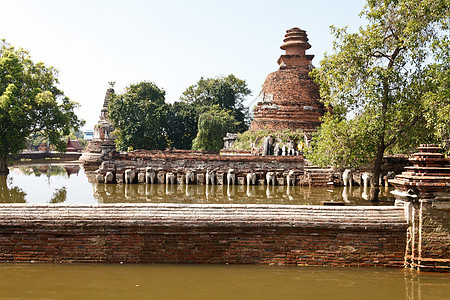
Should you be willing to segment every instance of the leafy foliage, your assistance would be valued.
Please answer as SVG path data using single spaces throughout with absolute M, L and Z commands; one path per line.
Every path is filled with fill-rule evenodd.
M 198 113 L 196 108 L 192 105 L 186 102 L 180 101 L 174 103 L 170 105 L 167 114 L 167 123 L 166 125 L 169 143 L 169 146 L 178 149 L 192 149 L 192 142 L 197 134 L 198 124 Z
M 244 98 L 252 93 L 248 88 L 245 80 L 239 79 L 232 74 L 229 75 L 216 78 L 201 78 L 196 84 L 189 87 L 184 91 L 181 100 L 193 106 L 199 115 L 208 110 L 212 105 L 217 105 L 222 109 L 228 110 L 238 123 L 236 129 L 239 133 L 247 130 L 250 124 L 250 120 L 248 108 L 243 105 Z
M 16 49 L 3 40 L 0 43 L 0 157 L 1 161 L 0 172 L 4 174 L 8 172 L 6 162 L 7 155 L 16 154 L 26 148 L 27 138 L 35 132 L 40 132 L 60 151 L 65 151 L 65 141 L 61 140 L 61 136 L 69 134 L 70 128 L 77 128 L 84 123 L 75 116 L 74 110 L 78 105 L 68 99 L 58 87 L 57 72 L 53 67 L 46 67 L 43 62 L 34 63 L 31 59 L 28 52 L 22 49 Z
M 218 105 L 214 105 L 208 110 L 200 115 L 198 121 L 198 131 L 197 135 L 193 141 L 193 149 L 195 150 L 220 151 L 223 147 L 223 137 L 225 137 L 226 133 L 234 130 L 237 125 L 234 117 L 227 110 L 223 109 Z
M 313 70 L 311 75 L 320 86 L 321 97 L 328 106 L 333 108 L 333 114 L 326 117 L 322 128 L 316 136 L 316 144 L 310 158 L 316 162 L 348 167 L 372 161 L 374 178 L 372 185 L 378 189 L 378 180 L 383 154 L 387 151 L 393 150 L 406 152 L 412 150 L 420 143 L 436 141 L 436 130 L 445 118 L 442 113 L 448 108 L 448 101 L 440 94 L 444 88 L 445 80 L 448 76 L 448 59 L 436 45 L 443 43 L 448 46 L 449 2 L 445 0 L 369 0 L 361 14 L 368 19 L 368 25 L 355 33 L 348 33 L 346 29 L 331 28 L 336 39 L 334 43 L 335 54 L 325 56 L 320 68 Z
M 228 128 L 228 132 L 234 130 L 246 130 L 248 126 L 248 109 L 242 105 L 244 97 L 251 92 L 247 87 L 245 81 L 238 79 L 232 75 L 226 77 L 201 79 L 198 83 L 187 88 L 180 101 L 172 104 L 164 103 L 165 92 L 151 82 L 143 82 L 129 86 L 124 93 L 113 97 L 110 104 L 109 117 L 116 128 L 115 132 L 117 147 L 122 150 L 126 150 L 130 145 L 135 149 L 163 149 L 170 147 L 181 149 L 191 149 L 194 140 L 198 133 L 199 115 L 208 111 L 215 106 L 228 113 L 239 122 L 233 123 L 233 127 Z M 222 138 L 217 136 L 217 143 L 223 143 Z
M 118 149 L 125 150 L 130 146 L 136 149 L 164 149 L 167 145 L 167 140 L 165 130 L 166 119 L 168 108 L 164 101 L 165 91 L 156 86 L 153 82 L 148 82 L 144 81 L 139 83 L 128 86 L 123 94 L 114 95 L 110 101 L 109 106 L 109 117 L 115 128 L 116 142 Z

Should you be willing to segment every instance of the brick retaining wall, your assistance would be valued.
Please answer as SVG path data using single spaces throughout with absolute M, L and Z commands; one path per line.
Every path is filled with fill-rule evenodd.
M 84 206 L 0 204 L 0 262 L 34 261 L 57 262 L 116 262 L 139 263 L 202 263 L 281 264 L 335 266 L 380 266 L 403 267 L 407 226 L 402 208 L 390 207 L 340 207 L 261 205 L 235 205 L 143 204 L 112 204 Z
M 409 229 L 407 246 L 406 261 L 410 267 L 425 271 L 431 271 L 450 272 L 450 202 L 447 200 L 440 201 L 435 199 L 434 201 L 421 201 L 418 203 L 410 203 L 410 219 L 411 226 Z

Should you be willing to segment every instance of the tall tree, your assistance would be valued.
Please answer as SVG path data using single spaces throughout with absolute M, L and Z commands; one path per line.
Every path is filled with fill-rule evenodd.
M 196 84 L 189 87 L 183 92 L 183 96 L 179 99 L 194 106 L 197 111 L 198 115 L 206 111 L 213 105 L 217 105 L 222 109 L 228 110 L 238 123 L 236 129 L 239 133 L 247 130 L 250 124 L 250 120 L 248 108 L 244 106 L 243 102 L 246 96 L 250 95 L 251 91 L 247 86 L 246 82 L 236 77 L 232 74 L 231 75 L 214 78 L 201 78 Z
M 228 131 L 234 131 L 237 124 L 234 117 L 226 110 L 219 107 L 219 105 L 214 105 L 199 116 L 198 123 L 198 131 L 197 135 L 193 141 L 193 150 L 220 151 L 224 145 L 223 139 Z
M 125 150 L 131 145 L 134 149 L 164 149 L 168 146 L 167 134 L 165 130 L 168 107 L 164 99 L 165 95 L 165 91 L 152 82 L 144 81 L 127 87 L 124 93 L 113 96 L 109 105 L 109 117 L 115 128 L 116 141 L 118 149 Z
M 22 49 L 15 49 L 4 40 L 0 40 L 0 174 L 8 175 L 7 159 L 8 155 L 14 155 L 26 148 L 27 139 L 32 133 L 41 132 L 59 151 L 65 151 L 66 141 L 61 140 L 61 136 L 69 134 L 71 127 L 77 128 L 84 123 L 75 116 L 74 110 L 78 105 L 74 102 L 70 101 L 58 87 L 57 72 L 53 67 L 46 67 L 43 62 L 34 63 L 28 52 Z
M 178 101 L 171 104 L 168 111 L 167 118 L 166 129 L 170 146 L 176 149 L 192 149 L 192 142 L 197 134 L 198 124 L 198 113 L 195 107 L 187 102 L 182 101 Z
M 435 140 L 435 130 L 442 121 L 442 109 L 448 108 L 448 100 L 441 96 L 443 80 L 439 82 L 435 78 L 445 78 L 444 73 L 449 71 L 436 45 L 448 42 L 449 8 L 450 4 L 448 0 L 368 0 L 361 15 L 367 18 L 369 24 L 355 33 L 348 33 L 346 29 L 331 28 L 335 37 L 334 54 L 325 56 L 320 68 L 313 70 L 311 75 L 320 86 L 321 97 L 326 104 L 333 107 L 333 114 L 326 117 L 322 128 L 316 136 L 316 143 L 311 160 L 326 163 L 347 166 L 356 160 L 358 165 L 369 162 L 373 163 L 373 175 L 370 201 L 377 201 L 379 192 L 379 178 L 384 152 L 394 149 L 406 151 L 420 143 Z

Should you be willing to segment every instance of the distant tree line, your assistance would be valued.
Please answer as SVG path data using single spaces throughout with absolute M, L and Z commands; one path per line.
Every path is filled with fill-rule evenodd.
M 188 87 L 179 100 L 173 104 L 165 102 L 165 91 L 152 82 L 146 81 L 128 86 L 123 93 L 117 94 L 112 97 L 109 107 L 109 117 L 115 127 L 116 142 L 119 150 L 126 150 L 130 145 L 134 149 L 157 149 L 162 150 L 167 148 L 218 151 L 223 147 L 223 138 L 227 132 L 243 132 L 249 128 L 250 120 L 248 108 L 243 105 L 244 98 L 251 93 L 247 86 L 246 82 L 232 75 L 213 78 L 201 78 L 196 84 Z

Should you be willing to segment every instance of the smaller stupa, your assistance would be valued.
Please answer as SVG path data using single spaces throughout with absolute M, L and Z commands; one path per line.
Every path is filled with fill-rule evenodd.
M 110 98 L 114 95 L 114 88 L 109 88 L 106 93 L 103 105 L 100 116 L 99 122 L 95 125 L 93 135 L 93 142 L 107 142 L 114 141 L 115 139 L 112 133 L 114 128 L 109 119 L 108 118 L 108 107 Z
M 418 152 L 414 153 L 409 159 L 413 165 L 405 167 L 406 171 L 398 175 L 393 179 L 389 181 L 396 189 L 393 193 L 397 196 L 402 196 L 407 198 L 426 199 L 432 199 L 436 197 L 436 193 L 450 193 L 450 164 L 449 160 L 445 158 L 441 148 L 437 145 L 433 144 L 423 144 L 418 147 Z
M 108 108 L 109 102 L 111 98 L 115 93 L 113 88 L 109 88 L 106 93 L 100 116 L 98 123 L 94 126 L 93 139 L 89 143 L 86 149 L 80 158 L 80 161 L 82 161 L 86 164 L 99 164 L 107 154 L 114 150 L 115 150 L 115 137 L 113 133 L 114 127 L 108 118 Z

